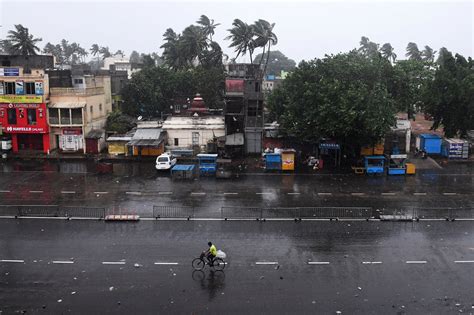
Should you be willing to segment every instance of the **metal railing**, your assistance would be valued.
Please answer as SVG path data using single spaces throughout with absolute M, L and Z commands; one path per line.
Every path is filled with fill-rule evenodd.
M 91 88 L 51 88 L 50 91 L 50 95 L 51 97 L 58 96 L 88 96 L 104 94 L 104 88 L 102 87 L 95 87 Z
M 0 215 L 3 216 L 28 217 L 60 217 L 71 218 L 75 217 L 92 218 L 105 218 L 106 212 L 106 208 L 96 207 L 82 207 L 50 205 L 0 205 Z

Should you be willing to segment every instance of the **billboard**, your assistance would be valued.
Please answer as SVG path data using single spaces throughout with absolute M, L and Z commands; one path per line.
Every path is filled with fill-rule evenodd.
M 16 81 L 15 84 L 15 94 L 18 95 L 23 95 L 24 93 L 24 82 L 22 81 Z
M 19 68 L 0 68 L 0 76 L 19 76 Z

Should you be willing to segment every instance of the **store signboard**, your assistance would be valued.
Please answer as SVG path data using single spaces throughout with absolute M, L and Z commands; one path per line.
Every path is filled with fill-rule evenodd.
M 43 83 L 42 81 L 35 81 L 35 94 L 38 95 L 42 95 L 44 94 Z
M 0 68 L 0 76 L 19 76 L 19 68 Z
M 27 95 L 0 95 L 0 103 L 42 103 L 43 101 L 43 97 L 41 96 L 31 95 L 25 96 Z

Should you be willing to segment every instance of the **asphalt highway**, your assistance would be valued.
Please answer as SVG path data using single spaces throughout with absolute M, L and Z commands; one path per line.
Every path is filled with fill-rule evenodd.
M 0 224 L 0 313 L 5 314 L 26 313 L 53 314 L 155 314 L 159 313 L 194 314 L 210 313 L 215 314 L 313 314 L 318 313 L 331 314 L 427 314 L 474 313 L 473 285 L 474 277 L 474 227 L 470 221 L 458 222 L 428 221 L 407 223 L 395 222 L 305 222 L 145 221 L 137 223 L 109 223 L 93 220 L 69 221 L 49 219 L 1 219 Z M 208 267 L 202 272 L 193 272 L 190 261 L 206 247 L 209 239 L 228 254 L 225 272 L 213 272 Z

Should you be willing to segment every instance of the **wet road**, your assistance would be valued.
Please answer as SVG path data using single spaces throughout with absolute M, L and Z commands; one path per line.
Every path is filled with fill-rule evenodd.
M 153 205 L 181 205 L 201 207 L 209 209 L 219 209 L 223 206 L 260 207 L 271 207 L 358 206 L 391 209 L 402 209 L 412 207 L 448 207 L 453 208 L 474 207 L 474 174 L 470 165 L 461 165 L 457 168 L 421 171 L 415 176 L 368 177 L 368 176 L 318 174 L 308 175 L 249 174 L 233 180 L 220 180 L 209 178 L 187 181 L 174 181 L 166 174 L 156 172 L 153 168 L 153 164 L 115 164 L 113 174 L 99 175 L 93 173 L 94 165 L 80 162 L 56 163 L 39 163 L 33 162 L 1 163 L 0 184 L 0 205 L 38 205 L 49 204 L 94 207 L 98 206 L 125 212 L 140 213 L 149 212 Z
M 146 221 L 135 224 L 109 223 L 94 221 L 70 221 L 47 219 L 1 219 L 0 224 L 0 313 L 9 314 L 25 310 L 29 313 L 49 314 L 54 313 L 90 314 L 119 313 L 125 314 L 190 313 L 229 313 L 308 314 L 321 313 L 336 314 L 337 310 L 345 314 L 424 314 L 472 313 L 474 300 L 472 285 L 474 278 L 474 227 L 471 222 L 419 222 L 407 223 L 359 222 L 246 222 L 202 221 Z M 192 272 L 190 262 L 205 246 L 209 239 L 228 254 L 228 265 L 224 272 Z

